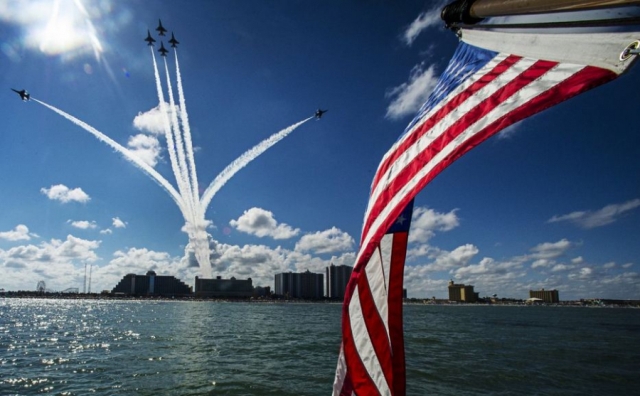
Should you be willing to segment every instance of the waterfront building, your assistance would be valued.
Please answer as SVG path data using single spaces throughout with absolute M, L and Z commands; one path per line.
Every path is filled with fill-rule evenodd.
M 255 286 L 254 289 L 253 293 L 253 297 L 270 297 L 271 295 L 271 290 L 270 286 L 263 287 L 259 286 Z
M 345 290 L 353 269 L 351 266 L 343 265 L 336 266 L 332 264 L 326 268 L 326 297 L 343 300 L 344 298 Z
M 458 284 L 454 284 L 453 280 L 451 280 L 448 285 L 449 297 L 449 301 L 464 302 L 476 302 L 478 299 L 478 293 L 474 293 L 474 286 L 470 285 Z
M 158 276 L 154 271 L 149 271 L 144 275 L 137 275 L 132 273 L 125 275 L 119 283 L 112 289 L 111 293 L 138 296 L 183 296 L 192 294 L 192 288 L 173 276 L 163 275 Z
M 252 297 L 253 293 L 252 279 L 240 280 L 233 277 L 229 279 L 224 279 L 220 276 L 218 276 L 214 279 L 200 278 L 196 275 L 195 280 L 195 293 L 196 297 L 238 298 L 247 298 Z
M 300 273 L 294 273 L 292 272 L 276 274 L 275 277 L 275 294 L 291 298 L 306 298 L 311 299 L 322 298 L 324 295 L 323 274 L 311 273 L 308 269 L 306 272 Z
M 537 291 L 531 290 L 529 292 L 529 298 L 537 298 L 541 300 L 546 303 L 559 303 L 559 295 L 558 290 L 548 290 L 542 289 Z

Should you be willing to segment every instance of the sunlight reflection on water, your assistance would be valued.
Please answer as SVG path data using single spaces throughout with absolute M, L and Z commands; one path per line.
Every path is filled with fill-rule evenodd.
M 127 395 L 191 395 L 214 394 L 237 395 L 330 395 L 340 340 L 340 304 L 278 304 L 142 301 L 4 299 L 0 303 L 0 394 Z M 631 394 L 638 388 L 640 367 L 634 352 L 640 347 L 636 335 L 640 325 L 640 310 L 624 309 L 469 307 L 405 306 L 405 333 L 408 395 L 547 394 Z

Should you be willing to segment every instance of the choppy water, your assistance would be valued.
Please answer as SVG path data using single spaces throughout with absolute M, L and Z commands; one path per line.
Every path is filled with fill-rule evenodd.
M 86 395 L 330 395 L 340 340 L 340 304 L 274 304 L 186 302 L 89 301 L 22 299 L 1 299 L 0 304 L 0 395 Z M 640 310 L 539 307 L 499 307 L 405 306 L 405 337 L 408 395 L 516 395 L 619 395 L 638 394 L 640 387 Z

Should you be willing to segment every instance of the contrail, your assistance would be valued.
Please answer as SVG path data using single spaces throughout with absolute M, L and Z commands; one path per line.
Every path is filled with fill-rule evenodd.
M 178 122 L 178 114 L 173 110 L 171 114 L 172 128 L 175 135 L 178 158 L 178 162 L 180 170 L 180 176 L 186 183 L 188 197 L 190 205 L 194 210 L 190 214 L 191 218 L 190 225 L 185 226 L 197 260 L 200 265 L 203 277 L 211 277 L 210 252 L 206 230 L 206 221 L 204 217 L 204 212 L 201 208 L 198 193 L 198 184 L 187 113 L 180 75 L 178 66 L 176 66 L 176 77 L 179 92 L 182 131 Z M 175 109 L 175 103 L 169 73 L 167 62 L 165 57 L 165 68 L 170 104 L 172 109 Z M 184 143 L 181 135 L 184 134 Z
M 184 230 L 188 235 L 203 277 L 210 278 L 212 271 L 210 260 L 209 238 L 206 229 L 210 223 L 205 218 L 206 211 L 213 197 L 237 172 L 304 123 L 314 117 L 308 118 L 280 131 L 266 139 L 243 154 L 226 167 L 212 182 L 199 200 L 199 188 L 191 134 L 177 53 L 175 50 L 176 74 L 180 114 L 176 110 L 176 106 L 166 57 L 164 62 L 169 101 L 169 105 L 165 101 L 158 66 L 153 48 L 150 48 L 152 56 L 155 79 L 158 98 L 172 171 L 176 179 L 177 189 L 152 167 L 143 161 L 132 152 L 96 129 L 59 109 L 33 98 L 37 102 L 66 118 L 89 132 L 103 142 L 110 146 L 143 171 L 167 191 L 177 205 L 185 220 Z
M 180 106 L 181 115 L 180 117 L 185 139 L 185 146 L 187 150 L 192 184 L 193 194 L 195 198 L 199 197 L 199 188 L 195 163 L 192 141 L 192 137 L 186 107 L 186 102 L 183 89 L 182 81 L 178 59 L 177 52 L 177 47 L 174 51 L 176 67 L 176 75 Z M 201 215 L 204 216 L 204 211 Z
M 165 132 L 165 137 L 167 141 L 167 150 L 169 154 L 172 169 L 178 185 L 178 189 L 183 200 L 188 197 L 185 193 L 186 187 L 184 182 L 180 176 L 179 178 L 180 172 L 176 157 L 176 149 L 166 109 L 166 104 L 164 99 L 164 95 L 162 91 L 161 82 L 153 49 L 151 47 L 151 52 L 153 60 L 154 72 L 159 103 L 163 119 L 163 124 Z M 187 199 L 185 203 L 185 209 L 188 209 L 192 208 L 191 202 Z M 188 213 L 192 213 L 192 211 L 187 210 L 183 214 L 187 222 L 189 219 Z
M 30 99 L 46 107 L 64 117 L 87 131 L 120 153 L 129 161 L 136 165 L 161 186 L 172 198 L 181 210 L 184 210 L 184 204 L 181 197 L 172 185 L 154 169 L 129 150 L 116 142 L 101 132 L 82 121 L 61 110 L 56 108 L 33 97 Z
M 175 104 L 172 87 L 170 80 L 169 72 L 166 57 L 164 63 L 171 110 L 171 126 L 175 140 L 176 152 L 178 156 L 178 166 L 180 173 L 176 178 L 180 177 L 185 186 L 185 192 L 187 196 L 183 198 L 188 200 L 189 204 L 193 210 L 192 216 L 194 221 L 198 203 L 198 195 L 194 196 L 193 193 L 192 183 L 189 176 L 185 154 L 184 144 L 182 139 L 182 135 L 178 121 L 178 116 L 175 110 Z
M 181 132 L 178 124 L 177 118 L 167 63 L 165 58 L 165 68 L 172 116 L 173 128 L 170 123 L 167 113 L 163 111 L 165 133 L 174 175 L 178 184 L 181 196 L 185 202 L 183 213 L 186 223 L 184 230 L 187 232 L 202 273 L 203 277 L 211 277 L 210 253 L 207 234 L 205 230 L 206 224 L 204 213 L 200 208 L 197 193 L 197 189 L 193 190 L 193 184 L 189 180 L 189 174 L 185 159 L 184 148 L 181 137 Z M 161 106 L 165 105 L 155 54 L 151 49 L 158 96 Z M 192 144 L 189 138 L 189 146 Z
M 176 67 L 176 76 L 180 106 L 180 118 L 182 129 L 184 136 L 184 147 L 186 147 L 189 172 L 192 190 L 191 193 L 194 200 L 194 207 L 197 207 L 197 214 L 193 214 L 198 218 L 194 222 L 189 233 L 190 241 L 193 245 L 195 256 L 200 266 L 203 277 L 211 277 L 210 252 L 208 237 L 206 230 L 207 222 L 205 219 L 205 211 L 202 207 L 199 200 L 199 189 L 193 147 L 192 139 L 186 106 L 186 102 L 183 87 L 178 58 L 176 49 L 174 51 Z
M 204 213 L 205 212 L 213 197 L 226 182 L 250 162 L 272 146 L 294 131 L 297 127 L 313 118 L 309 117 L 277 133 L 266 139 L 243 154 L 228 165 L 211 183 L 204 192 L 200 202 Z

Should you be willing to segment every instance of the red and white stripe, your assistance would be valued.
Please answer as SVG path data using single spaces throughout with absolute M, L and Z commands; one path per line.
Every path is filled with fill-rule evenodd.
M 399 355 L 398 346 L 393 344 L 397 334 L 390 331 L 389 315 L 391 311 L 385 299 L 391 291 L 387 282 L 391 277 L 384 270 L 387 241 L 385 233 L 406 206 L 422 188 L 445 168 L 465 153 L 499 131 L 525 118 L 616 77 L 616 73 L 602 68 L 532 59 L 506 54 L 499 54 L 455 89 L 437 105 L 428 111 L 384 156 L 373 181 L 369 203 L 365 215 L 360 247 L 351 279 L 347 288 L 343 309 L 343 338 L 333 395 L 404 395 L 404 384 L 394 389 L 394 376 L 405 375 L 394 371 L 394 352 Z
M 354 386 L 360 394 L 399 394 L 392 391 L 398 382 L 404 388 L 404 353 L 402 337 L 402 286 L 408 231 L 385 235 L 364 269 L 363 275 L 357 278 L 357 286 L 350 290 L 351 297 L 348 309 L 348 327 L 343 322 L 343 330 L 349 333 L 343 340 L 334 386 L 334 395 L 351 395 Z M 345 356 L 349 356 L 353 364 L 347 369 Z M 348 370 L 350 374 L 350 381 L 344 382 Z M 394 372 L 394 368 L 401 369 L 399 374 Z M 367 333 L 367 338 L 357 335 Z M 394 377 L 402 379 L 394 382 Z M 345 342 L 346 338 L 352 341 Z

